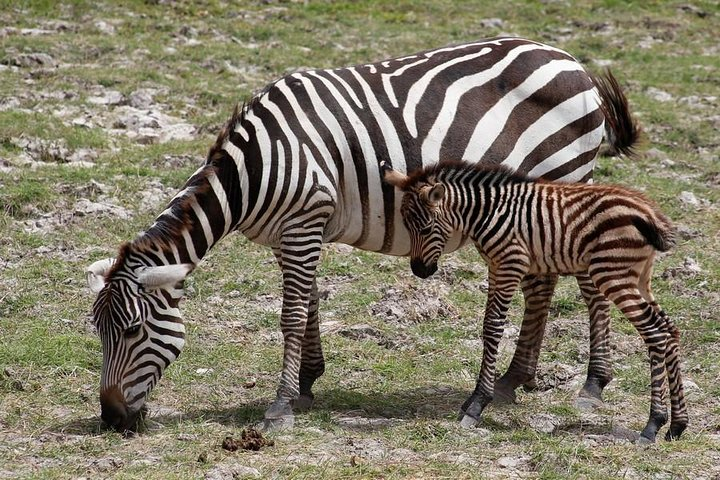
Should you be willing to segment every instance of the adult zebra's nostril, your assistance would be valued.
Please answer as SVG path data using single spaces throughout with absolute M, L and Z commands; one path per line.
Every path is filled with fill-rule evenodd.
M 437 265 L 438 264 L 434 263 L 430 265 L 426 265 L 421 259 L 412 259 L 411 262 L 411 268 L 413 273 L 420 278 L 424 279 L 434 274 L 437 270 Z
M 128 410 L 121 392 L 116 385 L 111 388 L 101 391 L 100 395 L 101 409 L 101 418 L 105 424 L 114 429 L 124 429 L 128 418 Z

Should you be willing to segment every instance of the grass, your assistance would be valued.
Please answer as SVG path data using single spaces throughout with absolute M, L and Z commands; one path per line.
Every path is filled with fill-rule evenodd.
M 295 478 L 712 478 L 720 475 L 719 335 L 716 319 L 720 306 L 719 163 L 717 46 L 712 42 L 720 25 L 720 8 L 712 1 L 693 2 L 694 9 L 671 2 L 578 1 L 558 2 L 403 1 L 399 2 L 191 1 L 56 2 L 0 0 L 0 23 L 17 29 L 0 36 L 0 478 L 200 478 L 214 470 L 230 477 L 239 464 L 257 469 L 264 477 Z M 533 38 L 567 49 L 596 72 L 607 61 L 620 80 L 656 154 L 633 159 L 600 159 L 595 179 L 641 188 L 688 232 L 675 250 L 656 263 L 655 294 L 681 328 L 691 426 L 681 441 L 642 448 L 618 439 L 622 429 L 640 430 L 647 416 L 648 376 L 645 355 L 634 328 L 613 309 L 614 381 L 607 387 L 604 407 L 590 413 L 572 405 L 583 378 L 588 355 L 586 310 L 573 279 L 560 279 L 540 360 L 539 392 L 518 392 L 518 405 L 490 407 L 479 429 L 463 430 L 454 422 L 457 409 L 473 386 L 479 368 L 485 271 L 470 248 L 445 259 L 443 276 L 423 283 L 410 275 L 407 260 L 331 247 L 324 252 L 318 285 L 328 296 L 320 305 L 327 370 L 316 386 L 316 409 L 298 416 L 294 431 L 272 435 L 276 446 L 257 452 L 227 452 L 219 447 L 224 437 L 258 421 L 275 394 L 282 355 L 277 313 L 281 279 L 271 253 L 236 235 L 217 246 L 187 282 L 188 294 L 183 306 L 188 329 L 187 346 L 151 395 L 150 431 L 132 438 L 99 430 L 98 406 L 101 348 L 88 320 L 92 296 L 85 285 L 84 266 L 115 253 L 117 246 L 148 226 L 199 164 L 234 105 L 282 74 L 304 67 L 334 67 L 367 62 L 505 32 Z M 111 131 L 106 120 L 115 107 L 87 103 L 87 99 L 108 88 L 126 94 L 147 87 L 166 113 L 201 128 L 196 139 L 144 146 Z M 74 167 L 41 155 L 28 164 L 15 140 L 21 137 L 94 151 L 93 168 Z M 123 222 L 109 215 L 72 215 L 75 203 L 84 198 L 121 205 L 133 215 Z M 29 53 L 48 53 L 60 65 L 56 69 L 13 67 L 16 56 Z M 154 204 L 143 205 L 140 199 L 158 181 L 164 189 Z M 518 328 L 523 299 L 518 294 L 511 308 L 511 323 Z M 398 319 L 382 311 L 394 302 L 411 313 Z M 514 340 L 509 337 L 501 346 L 501 364 L 508 365 Z M 682 192 L 692 192 L 701 203 L 691 207 L 679 199 Z M 88 114 L 95 124 L 89 128 L 72 124 L 72 119 Z M 681 269 L 686 256 L 700 264 L 699 273 Z M 483 26 L 488 18 L 501 18 L 501 26 Z M 91 189 L 92 181 L 106 185 L 104 190 Z M 21 29 L 41 29 L 39 34 L 22 33 Z M 672 95 L 662 102 L 656 90 Z M 548 434 L 542 421 L 555 425 Z

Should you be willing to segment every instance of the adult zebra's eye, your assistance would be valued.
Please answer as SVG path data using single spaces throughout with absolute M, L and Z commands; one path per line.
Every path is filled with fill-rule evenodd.
M 127 338 L 135 336 L 139 331 L 141 326 L 140 324 L 136 324 L 136 325 L 131 326 L 124 331 L 124 336 Z
M 433 229 L 433 227 L 432 225 L 428 225 L 428 226 L 422 228 L 419 233 L 422 235 L 427 236 L 431 234 Z

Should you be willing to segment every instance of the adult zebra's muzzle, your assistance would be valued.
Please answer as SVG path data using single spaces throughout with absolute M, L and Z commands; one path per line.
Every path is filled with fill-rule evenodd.
M 411 269 L 414 274 L 418 277 L 424 279 L 434 274 L 437 270 L 437 263 L 433 263 L 429 265 L 425 264 L 422 259 L 411 259 Z
M 135 431 L 137 428 L 140 411 L 132 411 L 128 408 L 121 391 L 116 385 L 100 392 L 101 410 L 101 418 L 108 427 L 120 432 L 130 430 Z

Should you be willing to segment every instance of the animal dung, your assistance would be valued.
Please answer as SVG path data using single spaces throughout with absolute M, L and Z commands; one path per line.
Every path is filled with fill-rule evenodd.
M 240 439 L 235 439 L 230 435 L 226 436 L 222 444 L 223 449 L 233 452 L 239 449 L 257 451 L 266 446 L 273 446 L 275 441 L 266 439 L 261 432 L 253 428 L 248 428 L 242 430 Z

